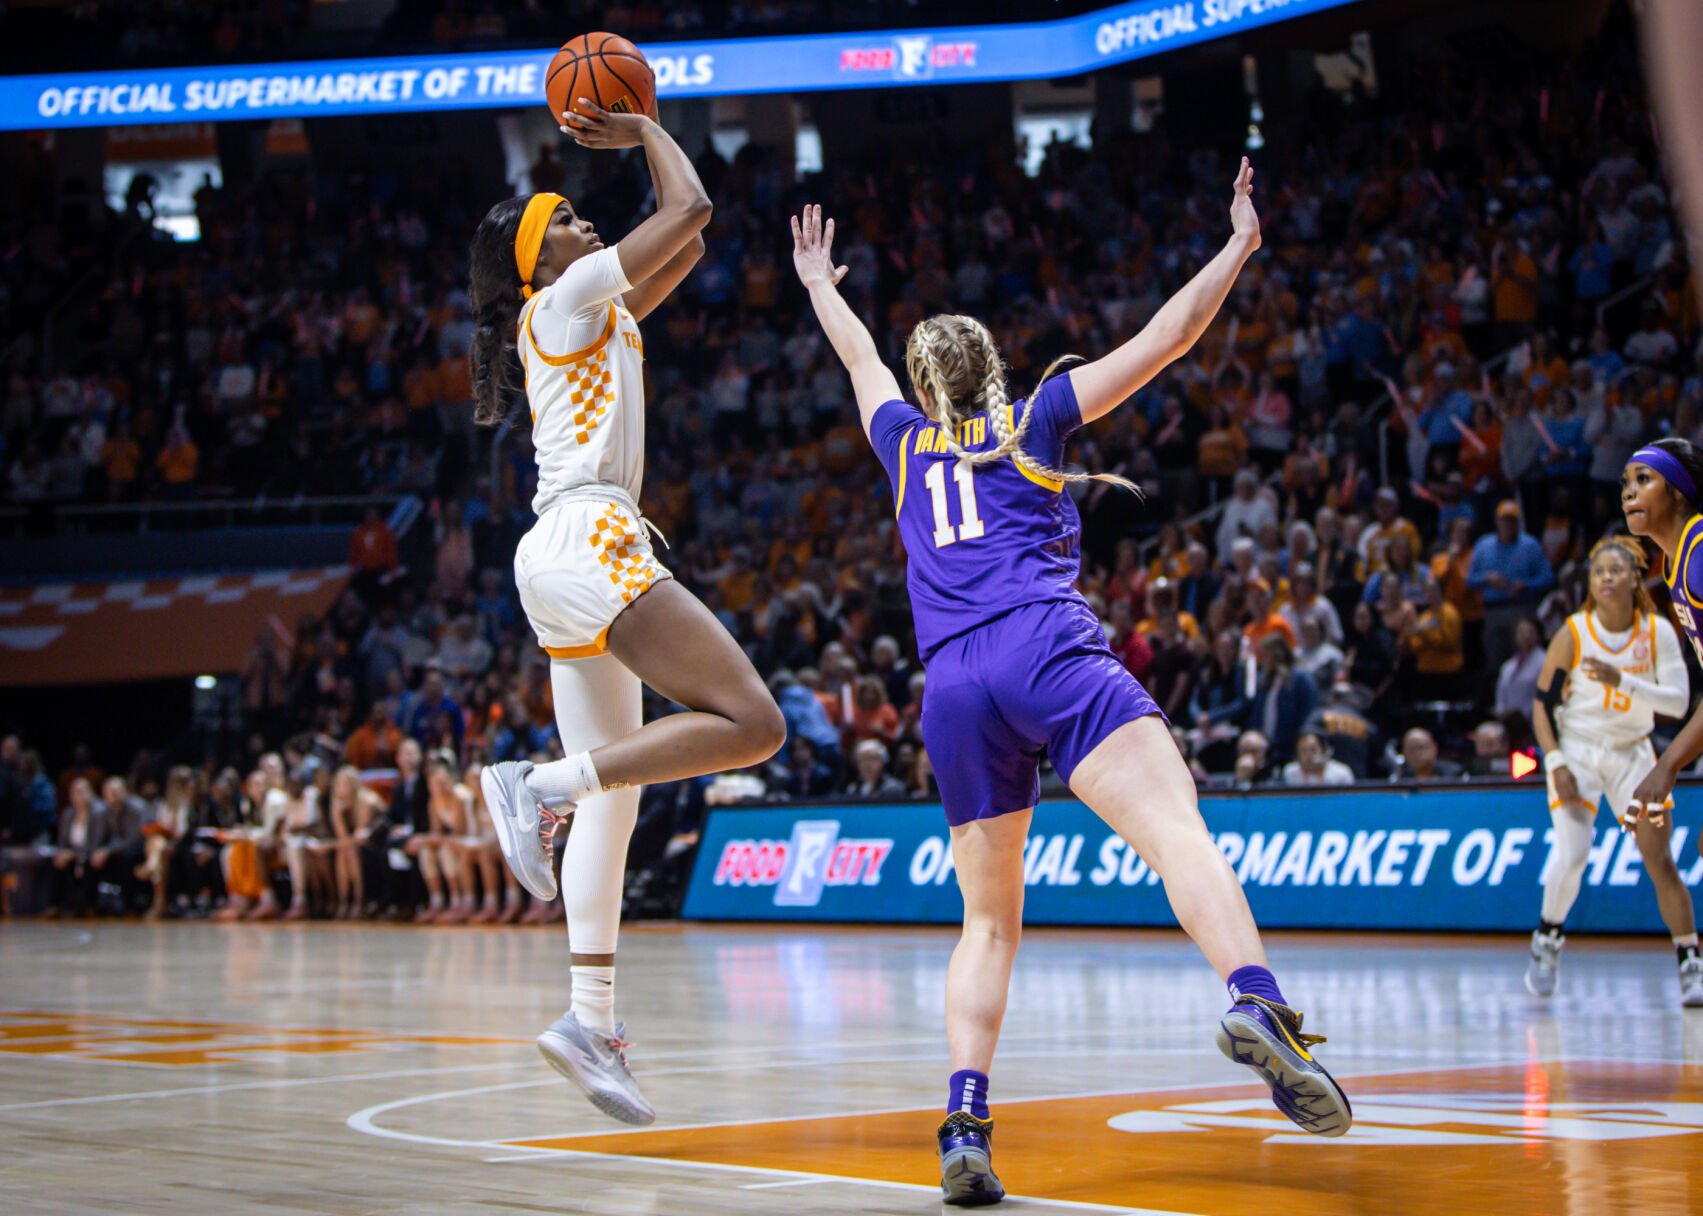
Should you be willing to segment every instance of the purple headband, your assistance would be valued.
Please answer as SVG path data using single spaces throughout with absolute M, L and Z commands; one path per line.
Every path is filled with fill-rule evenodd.
M 1642 447 L 1631 456 L 1630 462 L 1642 463 L 1658 472 L 1691 503 L 1698 504 L 1699 500 L 1697 488 L 1692 478 L 1677 459 L 1669 453 L 1656 447 Z

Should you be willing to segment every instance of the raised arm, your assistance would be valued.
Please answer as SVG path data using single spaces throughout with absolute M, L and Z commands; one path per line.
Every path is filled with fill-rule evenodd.
M 1204 332 L 1220 308 L 1244 263 L 1261 244 L 1258 218 L 1251 201 L 1253 170 L 1244 157 L 1235 184 L 1230 213 L 1234 232 L 1229 242 L 1184 288 L 1171 298 L 1141 332 L 1104 357 L 1069 371 L 1084 423 L 1105 415 L 1136 392 L 1166 366 L 1189 350 Z
M 623 303 L 636 320 L 641 320 L 661 305 L 690 272 L 705 252 L 705 244 L 701 232 L 694 234 L 680 250 L 652 276 L 642 282 L 632 279 L 633 287 L 623 295 Z M 654 159 L 647 157 L 656 208 L 660 211 L 665 205 L 668 186 L 659 172 Z
M 838 293 L 837 285 L 849 268 L 835 266 L 832 255 L 833 219 L 823 222 L 820 205 L 808 205 L 790 222 L 794 239 L 793 259 L 800 280 L 807 290 L 815 313 L 831 346 L 850 375 L 862 425 L 867 436 L 873 416 L 882 404 L 901 397 L 897 380 L 883 361 L 867 328 Z
M 695 255 L 682 266 L 675 261 L 691 248 L 703 249 L 700 234 L 711 218 L 712 204 L 689 158 L 665 130 L 644 114 L 614 114 L 581 98 L 582 112 L 565 114 L 566 130 L 581 147 L 607 149 L 642 146 L 657 189 L 657 209 L 618 244 L 621 269 L 635 290 L 628 294 L 628 309 L 638 315 L 631 298 L 643 284 L 667 270 L 678 275 L 648 306 L 654 307 L 689 269 Z

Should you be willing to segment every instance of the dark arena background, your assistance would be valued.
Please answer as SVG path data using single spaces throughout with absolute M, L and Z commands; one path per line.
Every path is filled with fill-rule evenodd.
M 927 696 L 890 481 L 868 448 L 850 380 L 794 271 L 789 218 L 813 203 L 835 218 L 839 291 L 907 393 L 906 341 L 936 313 L 983 318 L 1021 399 L 1059 355 L 1100 358 L 1142 330 L 1230 236 L 1231 182 L 1247 156 L 1263 239 L 1198 343 L 1066 446 L 1066 467 L 1136 483 L 1066 482 L 1080 524 L 1078 588 L 1116 658 L 1159 704 L 1199 789 L 1200 815 L 1266 933 L 1271 961 L 1355 1110 L 1341 1138 L 1307 1136 L 1212 1045 L 1228 997 L 1175 918 L 1158 871 L 1045 764 L 1021 872 L 1025 924 L 991 1094 L 1005 1206 L 1038 1213 L 1692 1213 L 1703 1210 L 1703 973 L 1686 893 L 1703 884 L 1703 789 L 1681 774 L 1666 822 L 1571 819 L 1538 681 L 1558 637 L 1569 708 L 1634 695 L 1593 673 L 1622 653 L 1584 605 L 1599 540 L 1626 536 L 1653 602 L 1623 646 L 1652 670 L 1673 617 L 1658 540 L 1627 537 L 1622 471 L 1653 440 L 1703 440 L 1703 345 L 1681 170 L 1663 149 L 1703 99 L 1681 71 L 1658 110 L 1645 60 L 1654 0 L 1237 0 L 1170 2 L 276 0 L 256 4 L 25 0 L 0 6 L 0 1205 L 6 1213 L 921 1213 L 939 1209 L 948 968 L 965 906 L 922 709 Z M 560 902 L 530 896 L 507 867 L 481 769 L 576 755 L 514 576 L 540 475 L 516 363 L 510 426 L 474 426 L 469 243 L 493 202 L 542 190 L 565 195 L 613 247 L 661 202 L 643 152 L 580 147 L 544 107 L 545 65 L 567 38 L 603 29 L 634 41 L 656 76 L 656 121 L 687 154 L 713 207 L 696 267 L 643 325 L 644 511 L 658 560 L 732 635 L 785 717 L 786 741 L 762 764 L 643 787 L 625 866 L 618 1018 L 655 1123 L 616 1124 L 541 1061 L 531 1042 L 578 995 Z M 1663 679 L 1689 687 L 1646 743 L 1602 744 L 1638 780 L 1680 735 L 1703 680 L 1683 625 Z M 1566 838 L 1585 855 L 1557 984 L 1551 909 Z M 647 689 L 647 722 L 689 709 Z

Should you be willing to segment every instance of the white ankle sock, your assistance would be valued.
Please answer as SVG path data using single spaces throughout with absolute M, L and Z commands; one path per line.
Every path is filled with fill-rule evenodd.
M 563 759 L 534 767 L 525 778 L 526 785 L 536 798 L 548 805 L 565 801 L 576 803 L 593 794 L 601 792 L 603 788 L 587 750 Z
M 1673 944 L 1677 947 L 1698 946 L 1699 942 L 1699 935 L 1695 932 L 1682 936 L 1676 936 L 1672 938 Z
M 614 966 L 571 966 L 572 990 L 571 1008 L 580 1023 L 587 1028 L 611 1035 L 614 1030 Z

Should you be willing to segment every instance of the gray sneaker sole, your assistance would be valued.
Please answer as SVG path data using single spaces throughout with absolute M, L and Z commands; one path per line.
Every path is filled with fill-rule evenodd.
M 1005 1191 L 994 1173 L 988 1155 L 968 1149 L 959 1149 L 942 1157 L 942 1204 L 968 1207 L 992 1205 L 1004 1199 Z
M 1542 998 L 1552 997 L 1557 987 L 1558 971 L 1550 971 L 1547 977 L 1547 987 L 1545 983 L 1545 977 L 1539 969 L 1533 966 L 1528 966 L 1524 978 L 1524 984 L 1529 994 Z
M 1215 1038 L 1220 1051 L 1233 1062 L 1252 1068 L 1271 1088 L 1273 1100 L 1278 1109 L 1306 1132 L 1328 1138 L 1343 1136 L 1353 1123 L 1350 1101 L 1320 1065 L 1310 1065 L 1286 1045 L 1278 1041 L 1260 1021 L 1241 1013 L 1230 1013 L 1222 1019 Z
M 636 1105 L 628 1094 L 619 1089 L 606 1089 L 595 1086 L 576 1068 L 574 1062 L 576 1049 L 569 1039 L 547 1030 L 537 1038 L 537 1044 L 541 1054 L 554 1070 L 581 1090 L 599 1111 L 620 1122 L 636 1126 L 644 1126 L 655 1122 L 654 1110 Z
M 521 863 L 521 834 L 519 824 L 513 819 L 512 802 L 491 765 L 481 772 L 482 790 L 505 862 L 518 881 L 536 898 L 546 901 L 555 899 L 558 889 L 553 871 L 545 864 L 542 877 Z

